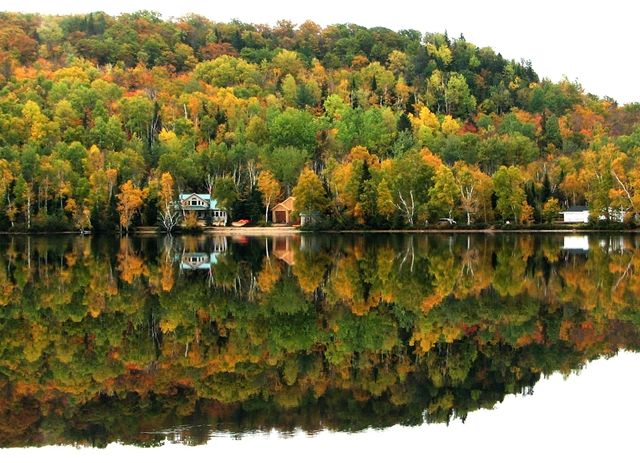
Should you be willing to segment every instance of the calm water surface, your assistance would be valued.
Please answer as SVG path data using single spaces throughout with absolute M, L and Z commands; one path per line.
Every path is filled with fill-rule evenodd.
M 200 446 L 216 436 L 248 436 L 265 432 L 274 439 L 295 434 L 347 436 L 352 432 L 376 429 L 404 430 L 447 423 L 460 430 L 484 413 L 500 415 L 498 403 L 530 395 L 542 377 L 558 372 L 568 376 L 596 358 L 612 367 L 603 377 L 610 378 L 627 368 L 611 359 L 622 348 L 633 362 L 640 347 L 640 235 L 610 235 L 445 234 L 437 235 L 298 235 L 269 238 L 222 237 L 124 238 L 57 237 L 53 238 L 0 237 L 0 447 L 38 447 L 55 444 L 102 448 L 112 443 L 149 447 L 171 442 Z M 563 398 L 563 379 L 546 396 Z M 574 391 L 587 390 L 596 380 L 585 378 Z M 637 402 L 635 395 L 619 390 L 628 404 Z

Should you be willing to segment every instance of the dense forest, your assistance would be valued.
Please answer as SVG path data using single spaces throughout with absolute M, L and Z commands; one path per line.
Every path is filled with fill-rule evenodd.
M 264 222 L 269 208 L 289 195 L 295 195 L 297 212 L 316 215 L 319 226 L 341 228 L 375 227 L 382 228 L 422 227 L 445 219 L 476 226 L 491 223 L 527 224 L 553 222 L 563 207 L 588 204 L 593 220 L 610 218 L 612 210 L 623 210 L 626 223 L 635 224 L 640 213 L 640 104 L 618 105 L 615 101 L 585 93 L 577 82 L 540 80 L 529 62 L 508 60 L 490 48 L 478 48 L 462 36 L 341 24 L 321 27 L 310 21 L 297 25 L 282 20 L 272 27 L 239 22 L 221 23 L 196 15 L 165 21 L 156 13 L 145 11 L 115 17 L 100 13 L 66 16 L 0 13 L 0 230 L 114 229 L 171 222 L 178 192 L 210 192 L 233 218 Z
M 588 249 L 563 250 L 563 238 L 555 234 L 339 236 L 299 234 L 270 240 L 188 236 L 144 239 L 100 237 L 13 237 L 0 240 L 0 447 L 66 444 L 104 446 L 113 441 L 139 445 L 160 445 L 167 437 L 191 444 L 206 443 L 212 431 L 242 433 L 276 429 L 283 432 L 329 429 L 347 431 L 465 419 L 473 410 L 492 407 L 508 394 L 529 393 L 544 374 L 578 371 L 590 359 L 613 355 L 620 349 L 640 351 L 640 271 L 640 239 L 636 236 L 592 235 Z M 210 251 L 221 248 L 208 269 L 188 270 L 181 265 L 194 253 Z

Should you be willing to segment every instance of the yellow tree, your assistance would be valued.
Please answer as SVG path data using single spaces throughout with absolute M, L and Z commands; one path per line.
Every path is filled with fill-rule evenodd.
M 440 128 L 440 123 L 436 114 L 430 111 L 428 107 L 424 106 L 418 111 L 418 116 L 408 115 L 414 131 L 414 135 L 418 138 L 422 139 L 426 128 L 430 134 L 436 131 Z
M 2 203 L 4 198 L 6 197 L 6 212 L 13 228 L 15 215 L 15 209 L 11 203 L 9 191 L 11 183 L 13 182 L 15 178 L 10 165 L 8 161 L 4 159 L 0 159 L 0 206 Z
M 295 206 L 296 211 L 310 214 L 315 213 L 321 213 L 325 211 L 329 202 L 321 180 L 310 168 L 306 167 L 301 173 L 297 184 L 292 191 L 296 199 Z
M 557 198 L 552 197 L 546 201 L 543 207 L 542 215 L 546 223 L 552 223 L 555 219 L 560 213 L 562 209 L 559 202 Z
M 620 158 L 621 154 L 614 145 L 609 144 L 597 150 L 586 150 L 581 154 L 582 166 L 580 173 L 580 178 L 585 188 L 584 195 L 588 201 L 591 214 L 594 218 L 605 217 L 609 220 L 614 207 L 620 207 L 626 194 L 620 186 L 626 184 L 626 178 L 621 178 L 624 164 Z
M 491 195 L 491 191 L 487 192 L 487 189 L 492 190 L 491 185 L 491 178 L 485 174 L 476 166 L 471 166 L 463 161 L 459 161 L 454 164 L 453 169 L 456 184 L 459 190 L 461 208 L 465 215 L 467 224 L 471 223 L 472 216 L 480 211 L 482 207 L 483 199 Z
M 270 171 L 265 170 L 260 173 L 257 180 L 258 188 L 262 195 L 264 206 L 265 204 L 265 222 L 268 222 L 268 212 L 271 205 L 278 197 L 280 195 L 281 187 L 277 180 Z
M 449 223 L 453 223 L 453 212 L 460 197 L 460 192 L 456 183 L 453 173 L 449 167 L 443 164 L 437 168 L 434 178 L 434 183 L 429 190 L 429 200 L 427 205 L 430 211 L 430 215 L 434 218 L 444 218 L 444 214 Z
M 133 218 L 140 210 L 144 203 L 146 196 L 146 191 L 135 186 L 131 180 L 129 180 L 120 186 L 120 192 L 117 196 L 117 209 L 120 219 L 120 226 L 125 228 L 128 231 L 130 225 Z
M 389 221 L 395 211 L 395 206 L 393 202 L 393 197 L 392 192 L 386 179 L 384 177 L 378 185 L 377 190 L 377 195 L 376 204 L 378 212 Z
M 635 217 L 640 211 L 640 175 L 638 172 L 638 165 L 637 161 L 633 156 L 629 156 L 625 153 L 617 151 L 612 145 L 608 145 L 607 148 L 613 150 L 614 154 L 611 164 L 611 173 L 615 181 L 612 187 L 609 191 L 609 196 L 612 201 L 612 207 L 619 208 L 624 211 L 631 211 Z
M 177 224 L 178 214 L 175 207 L 174 194 L 174 180 L 170 173 L 165 172 L 161 175 L 160 184 L 160 190 L 158 194 L 160 213 L 162 223 L 167 232 L 170 233 Z
M 91 214 L 89 208 L 85 206 L 78 204 L 74 198 L 69 198 L 65 206 L 64 210 L 71 214 L 74 225 L 79 230 L 84 234 L 84 230 L 91 227 L 91 222 L 90 218 Z
M 110 204 L 117 181 L 118 173 L 117 169 L 107 166 L 105 162 L 105 155 L 94 144 L 89 148 L 85 168 L 85 175 L 89 178 L 90 190 L 90 198 L 91 206 L 107 207 Z
M 449 115 L 445 115 L 441 128 L 444 134 L 449 135 L 455 134 L 459 132 L 461 127 L 460 123 L 455 119 Z
M 335 196 L 335 205 L 341 209 L 351 218 L 361 224 L 375 212 L 376 193 L 374 184 L 372 180 L 372 172 L 379 170 L 379 161 L 378 157 L 370 153 L 366 147 L 360 146 L 355 146 L 351 150 L 343 163 L 339 164 L 335 162 L 329 164 L 325 172 L 329 172 L 330 186 Z
M 560 189 L 562 193 L 566 195 L 572 205 L 577 203 L 579 199 L 583 197 L 586 188 L 585 181 L 584 177 L 574 170 L 569 172 L 564 178 L 560 185 Z

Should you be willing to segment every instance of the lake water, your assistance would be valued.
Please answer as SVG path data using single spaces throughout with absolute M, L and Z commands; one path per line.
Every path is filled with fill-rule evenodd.
M 640 341 L 640 235 L 484 234 L 303 234 L 265 238 L 211 236 L 115 239 L 96 237 L 0 237 L 0 446 L 1 461 L 88 458 L 96 462 L 126 453 L 144 458 L 158 446 L 175 460 L 210 447 L 238 456 L 240 448 L 260 458 L 267 449 L 280 452 L 308 451 L 320 445 L 335 449 L 359 447 L 383 455 L 382 444 L 428 446 L 435 452 L 438 443 L 472 442 L 490 431 L 507 437 L 517 423 L 519 431 L 503 443 L 517 442 L 517 435 L 555 430 L 548 438 L 584 428 L 577 440 L 596 429 L 594 439 L 614 430 L 622 440 L 633 410 L 640 411 L 637 397 Z

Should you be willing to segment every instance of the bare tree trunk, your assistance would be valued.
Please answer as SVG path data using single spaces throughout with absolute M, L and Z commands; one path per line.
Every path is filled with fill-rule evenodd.
M 634 214 L 638 213 L 634 205 L 630 191 L 628 189 L 620 179 L 613 169 L 612 168 L 611 172 L 614 177 L 623 190 L 630 204 L 631 209 L 633 210 Z
M 208 194 L 211 196 L 214 183 L 214 178 L 211 174 L 207 174 L 205 181 L 205 183 L 207 190 Z
M 30 229 L 31 227 L 31 192 L 29 191 L 27 195 L 27 228 Z
M 398 191 L 400 202 L 399 204 L 394 204 L 405 216 L 410 226 L 414 226 L 415 204 L 412 190 L 410 190 L 410 204 L 405 200 L 400 191 Z

